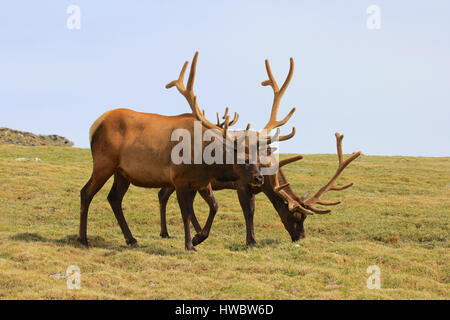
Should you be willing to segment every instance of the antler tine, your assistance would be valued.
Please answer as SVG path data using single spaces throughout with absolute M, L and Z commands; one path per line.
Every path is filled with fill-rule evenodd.
M 324 210 L 318 209 L 313 207 L 314 204 L 318 204 L 328 206 L 336 205 L 340 203 L 340 201 L 333 202 L 329 202 L 319 199 L 322 195 L 331 190 L 338 191 L 346 189 L 352 186 L 353 182 L 343 186 L 336 185 L 336 182 L 344 170 L 350 163 L 361 155 L 360 151 L 354 153 L 346 160 L 344 160 L 342 149 L 342 141 L 344 136 L 338 133 L 335 133 L 337 145 L 337 153 L 338 157 L 339 165 L 334 175 L 326 185 L 319 190 L 309 199 L 304 202 L 305 206 L 312 211 L 319 214 L 325 214 L 331 212 L 331 210 Z
M 283 141 L 287 140 L 291 138 L 296 134 L 296 130 L 295 126 L 291 128 L 293 129 L 292 130 L 290 134 L 281 136 L 279 137 L 278 141 Z
M 296 129 L 297 128 L 293 127 L 291 133 L 287 135 L 284 135 L 280 136 L 280 130 L 281 129 L 277 128 L 275 135 L 266 137 L 266 144 L 269 145 L 275 141 L 277 141 L 279 142 L 287 140 L 293 137 L 296 133 Z
M 184 77 L 187 67 L 190 62 L 186 61 L 183 66 L 178 79 L 170 82 L 166 86 L 167 89 L 171 88 L 175 86 L 181 94 L 185 97 L 189 104 L 194 114 L 202 114 L 198 108 L 195 103 L 196 99 L 193 90 L 193 84 L 195 77 L 195 72 L 198 56 L 198 50 L 194 56 L 190 70 L 187 87 L 187 89 L 184 85 Z
M 190 72 L 187 84 L 187 90 L 193 94 L 193 85 L 195 80 L 196 68 L 198 57 L 198 51 L 197 51 L 194 56 L 190 70 Z
M 280 168 L 290 163 L 303 159 L 303 155 L 298 155 L 296 156 L 295 156 L 280 160 L 279 162 L 279 166 Z
M 221 118 L 226 119 L 227 115 L 228 116 L 229 109 L 230 108 L 226 107 L 224 116 Z
M 228 123 L 228 127 L 232 126 L 232 125 L 236 124 L 239 118 L 239 114 L 235 112 L 234 115 L 233 119 Z M 223 128 L 225 124 L 225 121 L 221 122 L 220 119 L 218 111 L 216 114 L 217 118 L 217 126 Z M 224 116 L 221 118 L 225 120 L 228 115 L 229 108 L 227 107 L 226 107 Z
M 229 125 L 231 126 L 237 123 L 237 122 L 239 118 L 239 114 L 235 112 L 234 115 L 233 119 L 232 120 Z
M 341 165 L 343 162 L 344 161 L 342 149 L 342 141 L 344 137 L 344 135 L 342 135 L 337 132 L 335 134 L 336 137 L 337 151 L 339 163 Z
M 223 128 L 226 130 L 228 130 L 229 124 L 229 115 L 226 115 Z
M 270 85 L 274 92 L 274 97 L 272 109 L 271 114 L 269 121 L 264 128 L 270 130 L 281 126 L 285 124 L 292 116 L 296 109 L 294 108 L 289 112 L 287 116 L 281 120 L 277 122 L 277 117 L 279 106 L 281 99 L 287 88 L 292 78 L 294 69 L 294 62 L 293 58 L 290 58 L 290 67 L 289 72 L 285 81 L 280 90 L 278 85 L 273 76 L 268 60 L 265 60 L 266 69 L 269 79 L 262 82 L 261 84 L 264 86 Z
M 217 113 L 216 111 L 217 122 L 217 126 L 221 126 L 219 115 L 218 111 Z
M 337 205 L 341 203 L 341 201 L 332 202 L 322 201 L 324 200 L 319 200 L 315 203 L 325 206 L 330 206 Z
M 273 89 L 274 93 L 278 93 L 279 92 L 279 88 L 276 81 L 273 76 L 268 59 L 266 59 L 265 62 L 266 69 L 269 79 L 262 82 L 262 86 L 265 86 L 270 85 Z
M 294 61 L 292 57 L 290 57 L 290 68 L 287 76 L 285 81 L 282 86 L 280 90 L 281 95 L 283 95 L 292 78 L 294 70 Z
M 315 213 L 309 210 L 309 209 L 302 206 L 289 195 L 289 193 L 284 190 L 285 188 L 289 187 L 290 183 L 286 183 L 282 185 L 279 184 L 279 173 L 277 172 L 276 174 L 269 177 L 270 180 L 274 190 L 288 205 L 291 212 L 294 212 L 294 217 L 298 213 L 294 211 L 299 211 L 304 214 L 308 215 L 312 215 Z M 297 218 L 301 218 L 301 214 L 300 216 L 297 216 Z
M 189 63 L 190 62 L 186 61 L 183 66 L 178 79 L 172 81 L 165 86 L 167 90 L 168 89 L 174 87 L 175 85 L 182 95 L 183 93 L 186 89 L 184 86 L 184 75 L 186 71 L 187 67 Z
M 218 112 L 216 113 L 217 119 L 217 126 L 224 128 L 223 127 L 225 122 L 220 123 L 222 122 L 220 122 L 219 114 Z M 226 107 L 224 117 L 223 115 L 222 119 L 226 119 L 226 118 L 228 114 L 229 109 L 230 108 Z

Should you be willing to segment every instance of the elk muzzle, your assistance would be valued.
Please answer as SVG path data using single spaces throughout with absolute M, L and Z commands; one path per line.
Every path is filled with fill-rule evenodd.
M 255 174 L 257 175 L 254 175 L 252 180 L 252 184 L 257 185 L 262 185 L 264 182 L 264 176 L 260 174 Z

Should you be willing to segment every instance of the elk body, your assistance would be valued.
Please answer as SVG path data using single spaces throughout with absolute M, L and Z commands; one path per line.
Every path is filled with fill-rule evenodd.
M 192 216 L 194 216 L 193 203 L 195 192 L 207 188 L 212 179 L 227 181 L 240 181 L 247 184 L 260 184 L 264 181 L 257 164 L 237 164 L 236 158 L 233 164 L 212 164 L 174 164 L 171 158 L 171 151 L 178 141 L 171 141 L 171 136 L 173 131 L 181 128 L 189 131 L 193 137 L 194 121 L 202 121 L 202 132 L 208 129 L 215 129 L 223 135 L 217 135 L 215 139 L 222 139 L 224 149 L 229 148 L 227 133 L 228 122 L 225 129 L 217 126 L 208 121 L 200 110 L 193 89 L 198 52 L 193 60 L 186 89 L 183 83 L 184 74 L 188 63 L 184 64 L 178 80 L 170 83 L 167 87 L 176 86 L 181 93 L 187 98 L 193 114 L 184 114 L 176 116 L 166 116 L 155 114 L 137 112 L 127 109 L 118 109 L 107 112 L 95 121 L 90 131 L 91 149 L 93 160 L 93 169 L 91 177 L 81 191 L 81 199 L 79 241 L 87 247 L 87 223 L 88 209 L 93 197 L 110 177 L 114 175 L 114 182 L 108 197 L 109 202 L 126 240 L 128 245 L 137 245 L 137 241 L 132 235 L 122 211 L 122 200 L 130 184 L 148 188 L 172 188 L 176 191 L 184 225 L 185 237 L 185 249 L 190 250 L 195 250 L 192 243 L 189 224 Z M 231 141 L 234 148 L 243 141 Z M 202 149 L 208 143 L 202 142 Z

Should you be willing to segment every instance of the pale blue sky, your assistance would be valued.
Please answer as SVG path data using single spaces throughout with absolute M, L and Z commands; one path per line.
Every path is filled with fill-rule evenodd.
M 195 90 L 201 107 L 206 109 L 208 118 L 215 119 L 215 111 L 223 112 L 225 106 L 240 113 L 240 124 L 244 127 L 248 121 L 256 128 L 263 126 L 268 119 L 272 98 L 272 90 L 259 84 L 266 79 L 264 59 L 269 59 L 276 78 L 281 84 L 289 68 L 289 57 L 293 57 L 296 64 L 294 77 L 280 105 L 280 118 L 296 105 L 297 112 L 288 124 L 297 126 L 297 135 L 288 142 L 281 144 L 280 152 L 313 153 L 335 153 L 334 131 L 345 133 L 344 152 L 362 150 L 365 154 L 443 156 L 450 156 L 450 1 L 394 1 L 312 1 L 119 1 L 103 0 L 28 1 L 16 0 L 0 2 L 0 126 L 46 134 L 55 133 L 68 137 L 79 147 L 89 147 L 89 126 L 104 111 L 117 107 L 127 107 L 140 111 L 172 115 L 188 112 L 188 105 L 175 89 L 165 90 L 164 85 L 177 77 L 183 62 L 191 59 L 196 49 L 200 52 Z M 367 6 L 375 4 L 381 8 L 381 30 L 371 31 L 366 28 Z M 81 30 L 66 29 L 67 7 L 73 3 L 81 8 Z M 286 126 L 281 132 L 291 131 Z

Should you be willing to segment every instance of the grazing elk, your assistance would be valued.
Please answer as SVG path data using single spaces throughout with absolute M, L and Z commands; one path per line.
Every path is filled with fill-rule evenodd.
M 258 142 L 267 138 L 267 143 L 260 145 L 259 148 L 267 148 L 265 153 L 269 158 L 273 149 L 268 145 L 273 141 L 284 141 L 293 137 L 296 131 L 294 126 L 290 134 L 279 136 L 280 131 L 279 127 L 285 124 L 295 112 L 295 108 L 281 121 L 276 121 L 280 99 L 287 87 L 292 76 L 294 63 L 291 57 L 291 68 L 287 80 L 280 91 L 281 93 L 276 95 L 272 109 L 270 119 L 261 134 L 257 132 L 253 132 L 258 136 Z M 214 197 L 211 183 L 204 188 L 196 189 L 211 208 L 205 225 L 202 229 L 194 213 L 192 216 L 192 223 L 197 233 L 192 240 L 193 245 L 195 246 L 204 241 L 208 236 L 216 213 L 218 208 L 217 202 Z M 176 189 L 175 188 L 162 188 L 159 193 L 161 224 L 161 237 L 168 237 L 165 214 L 167 201 L 170 196 Z M 232 183 L 237 190 L 245 190 L 249 187 L 257 187 L 257 185 L 249 183 L 240 178 L 236 179 L 230 179 L 223 176 L 218 179 L 214 178 L 211 180 L 217 183 L 227 184 Z M 217 127 L 222 128 L 226 130 L 237 122 L 240 116 L 236 112 L 231 122 L 228 113 L 228 108 L 226 108 L 223 122 L 220 121 L 219 115 L 217 112 Z M 186 93 L 183 86 L 181 85 L 184 72 L 183 69 L 178 80 L 173 81 L 166 85 L 166 88 L 176 87 L 180 93 L 184 96 L 189 104 L 191 104 L 189 97 Z M 265 137 L 265 134 L 274 128 L 278 128 L 276 134 L 272 137 Z M 245 139 L 246 135 L 249 131 L 250 124 L 244 132 L 233 132 Z M 266 167 L 271 165 L 270 163 L 265 165 Z M 196 65 L 193 62 L 193 67 Z
M 165 116 L 157 114 L 136 112 L 128 109 L 117 109 L 106 112 L 94 122 L 90 130 L 91 151 L 93 159 L 93 171 L 89 180 L 80 192 L 81 198 L 79 240 L 87 248 L 87 223 L 88 209 L 92 199 L 110 177 L 114 174 L 114 183 L 107 197 L 128 245 L 137 245 L 137 241 L 132 235 L 122 211 L 122 200 L 130 184 L 148 188 L 175 188 L 184 224 L 186 250 L 194 250 L 190 233 L 190 219 L 194 215 L 193 202 L 196 191 L 207 188 L 211 180 L 236 181 L 252 185 L 261 185 L 264 179 L 257 164 L 248 164 L 249 153 L 245 152 L 245 162 L 241 164 L 237 161 L 238 153 L 234 152 L 245 140 L 245 135 L 237 140 L 231 139 L 227 132 L 229 116 L 223 129 L 208 121 L 200 110 L 193 89 L 198 52 L 193 59 L 186 88 L 183 82 L 188 62 L 184 64 L 178 80 L 170 82 L 167 87 L 176 86 L 189 103 L 192 113 L 173 116 Z M 202 121 L 202 133 L 209 129 L 215 129 L 214 139 L 222 142 L 224 159 L 223 164 L 216 163 L 210 164 L 203 163 L 196 165 L 192 158 L 190 163 L 174 164 L 171 157 L 173 148 L 178 142 L 171 139 L 174 129 L 184 129 L 194 137 L 194 121 Z M 227 164 L 226 157 L 231 147 L 234 159 L 233 164 Z M 266 137 L 269 145 L 276 137 Z M 202 151 L 208 144 L 202 141 L 201 145 Z
M 312 197 L 306 200 L 296 195 L 289 185 L 281 167 L 304 158 L 301 154 L 279 161 L 279 168 L 276 173 L 265 178 L 263 185 L 257 186 L 235 181 L 228 182 L 213 180 L 211 182 L 213 190 L 232 189 L 236 190 L 246 223 L 246 241 L 249 246 L 256 243 L 254 232 L 253 221 L 255 206 L 255 195 L 263 191 L 278 213 L 283 224 L 294 242 L 305 237 L 304 226 L 304 221 L 308 215 L 328 213 L 332 211 L 314 208 L 315 204 L 328 206 L 337 204 L 341 202 L 327 202 L 320 199 L 323 194 L 332 190 L 343 190 L 353 185 L 352 183 L 344 186 L 336 186 L 336 182 L 346 167 L 362 153 L 360 152 L 353 153 L 351 157 L 344 161 L 342 150 L 342 143 L 343 135 L 336 133 L 337 149 L 339 164 L 337 171 L 330 181 Z M 268 60 L 265 64 L 269 79 L 261 83 L 264 86 L 269 85 L 273 88 L 274 94 L 271 117 L 265 128 L 269 130 L 282 125 L 287 122 L 294 112 L 295 108 L 281 121 L 276 121 L 280 101 L 292 77 L 294 68 L 293 58 L 291 58 L 288 76 L 280 90 L 272 74 Z M 169 237 L 166 222 L 166 208 L 167 202 L 174 190 L 173 188 L 162 188 L 159 193 L 161 224 L 161 237 Z M 198 191 L 202 197 L 208 204 L 210 208 L 209 217 L 214 216 L 218 209 L 217 204 L 210 188 Z M 194 214 L 192 221 L 197 234 L 194 238 L 194 246 L 208 237 L 209 228 L 200 229 L 197 219 Z M 217 125 L 222 125 L 217 114 Z

